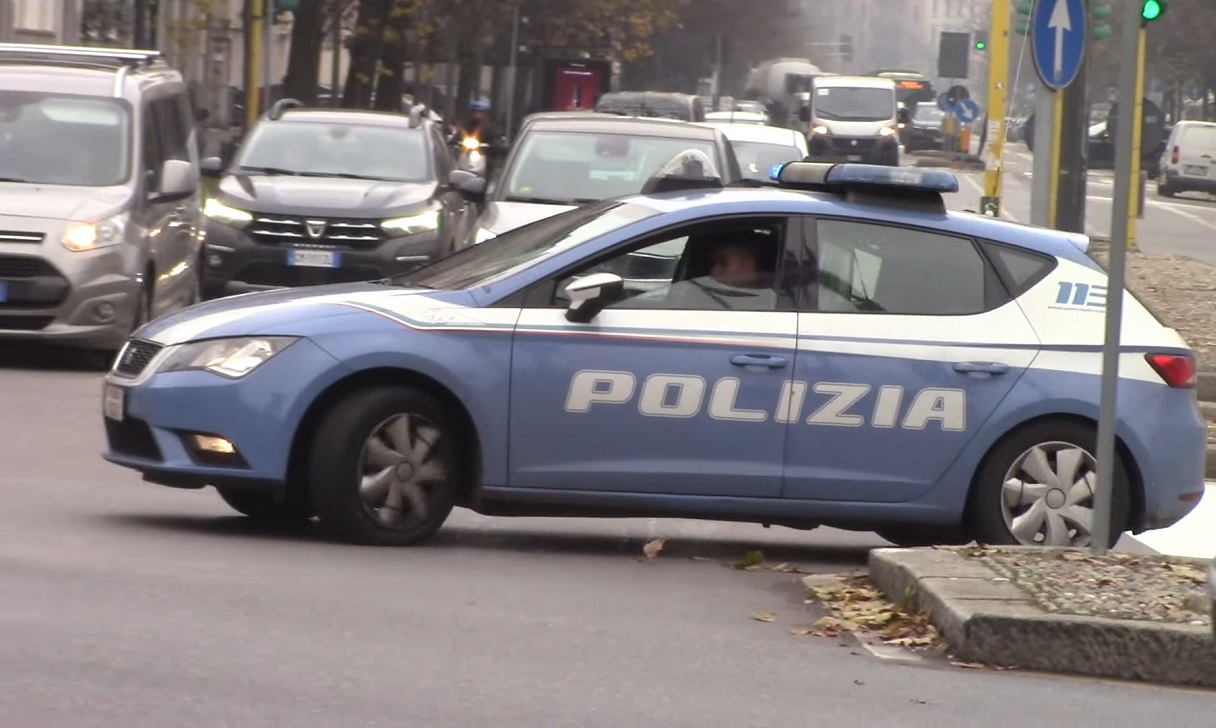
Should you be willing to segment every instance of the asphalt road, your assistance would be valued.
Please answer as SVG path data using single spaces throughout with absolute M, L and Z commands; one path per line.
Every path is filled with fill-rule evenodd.
M 0 726 L 453 726 L 687 726 L 886 725 L 966 728 L 1038 725 L 1211 725 L 1216 695 L 880 659 L 855 643 L 792 636 L 787 628 L 815 620 L 795 574 L 738 572 L 724 565 L 757 547 L 771 560 L 795 561 L 827 573 L 863 564 L 866 548 L 884 544 L 873 535 L 668 521 L 492 520 L 458 512 L 432 547 L 382 551 L 326 543 L 310 530 L 286 533 L 260 530 L 228 511 L 213 492 L 174 491 L 140 483 L 136 476 L 102 463 L 98 374 L 65 369 L 60 361 L 34 361 L 0 370 L 0 585 Z M 642 544 L 652 537 L 670 538 L 666 550 L 652 563 L 639 560 Z M 761 610 L 777 613 L 776 624 L 748 619 Z
M 1150 181 L 1146 192 L 1147 204 L 1144 218 L 1138 222 L 1137 244 L 1146 252 L 1181 254 L 1216 265 L 1216 197 L 1199 193 L 1187 193 L 1173 199 L 1162 198 L 1156 194 L 1154 182 Z M 1031 177 L 1033 162 L 1031 155 L 1021 143 L 1011 143 L 1006 147 L 1004 186 L 1002 197 L 1003 216 L 1016 222 L 1029 223 L 1031 219 Z M 1111 170 L 1094 170 L 1089 173 L 1086 217 L 1087 233 L 1094 236 L 1109 237 L 1111 229 L 1114 189 L 1114 178 Z M 961 180 L 961 192 L 949 198 L 952 209 L 978 209 L 980 197 L 983 193 L 984 173 L 958 173 Z

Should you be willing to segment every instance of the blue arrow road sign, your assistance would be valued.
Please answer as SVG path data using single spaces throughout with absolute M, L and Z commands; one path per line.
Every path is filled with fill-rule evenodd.
M 1033 55 L 1038 73 L 1046 86 L 1057 91 L 1069 86 L 1075 79 L 1083 63 L 1088 33 L 1085 0 L 1036 0 L 1032 28 Z
M 967 99 L 955 106 L 953 110 L 954 115 L 962 124 L 969 124 L 975 121 L 981 115 L 981 109 L 978 103 L 972 99 Z

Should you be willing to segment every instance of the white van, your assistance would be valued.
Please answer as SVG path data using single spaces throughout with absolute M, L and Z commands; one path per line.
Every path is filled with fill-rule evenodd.
M 843 161 L 898 166 L 900 162 L 899 122 L 906 121 L 906 110 L 901 109 L 897 101 L 895 82 L 886 78 L 836 75 L 815 76 L 807 105 L 800 111 L 800 118 L 809 124 L 809 161 Z
M 1195 121 L 1180 121 L 1174 126 L 1161 161 L 1157 187 L 1158 194 L 1165 197 L 1173 197 L 1181 192 L 1198 191 L 1216 194 L 1216 123 Z

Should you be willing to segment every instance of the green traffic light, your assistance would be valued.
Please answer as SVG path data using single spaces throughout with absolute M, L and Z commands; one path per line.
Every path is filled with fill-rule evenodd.
M 984 50 L 987 48 L 987 44 L 982 41 L 974 43 L 977 50 Z
M 1152 21 L 1160 18 L 1164 11 L 1163 3 L 1159 0 L 1145 0 L 1142 10 L 1142 18 L 1146 21 Z

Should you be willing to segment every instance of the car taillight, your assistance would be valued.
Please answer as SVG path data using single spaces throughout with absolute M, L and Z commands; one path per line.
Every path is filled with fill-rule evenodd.
M 1191 388 L 1195 386 L 1196 380 L 1196 365 L 1194 357 L 1188 354 L 1146 354 L 1146 360 L 1170 388 Z
M 1174 145 L 1172 149 L 1171 156 L 1171 164 L 1178 164 L 1180 161 L 1180 150 L 1179 146 Z

